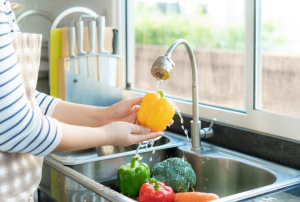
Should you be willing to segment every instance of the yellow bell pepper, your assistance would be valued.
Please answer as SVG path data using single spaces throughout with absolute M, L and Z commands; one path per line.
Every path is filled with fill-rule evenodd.
M 166 126 L 170 123 L 175 113 L 175 109 L 173 105 L 167 98 L 163 97 L 163 92 L 161 91 L 157 93 L 146 93 L 142 101 L 137 117 L 140 125 L 145 126 L 151 128 L 151 131 L 155 132 L 164 130 Z

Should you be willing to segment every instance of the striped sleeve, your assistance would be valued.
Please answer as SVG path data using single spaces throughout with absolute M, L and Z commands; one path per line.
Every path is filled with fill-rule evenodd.
M 55 107 L 60 100 L 60 99 L 55 98 L 45 94 L 41 92 L 35 91 L 35 97 L 37 102 L 40 107 L 41 110 L 44 115 L 52 117 L 52 115 L 54 111 Z
M 4 0 L 0 0 L 0 151 L 18 153 L 29 153 L 38 156 L 44 156 L 48 154 L 56 148 L 60 141 L 62 134 L 60 123 L 53 118 L 36 113 L 32 109 L 31 104 L 27 98 L 25 88 L 12 43 L 11 33 L 12 29 L 11 22 L 12 24 L 11 15 L 13 14 L 10 9 L 2 4 L 9 1 Z

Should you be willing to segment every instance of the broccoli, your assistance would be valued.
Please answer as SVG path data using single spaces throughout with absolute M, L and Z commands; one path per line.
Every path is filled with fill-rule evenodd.
M 175 192 L 186 192 L 190 190 L 188 189 L 194 189 L 192 188 L 196 183 L 196 175 L 192 167 L 188 162 L 184 161 L 180 158 L 174 157 L 175 158 L 170 158 L 162 162 L 157 163 L 152 169 L 152 177 L 166 184 L 167 185 L 172 187 Z

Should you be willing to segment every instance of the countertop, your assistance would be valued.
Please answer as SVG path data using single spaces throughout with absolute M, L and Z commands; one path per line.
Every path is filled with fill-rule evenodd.
M 300 200 L 300 184 L 292 186 L 276 191 L 272 192 L 262 195 L 258 196 L 245 200 L 242 201 L 245 202 L 299 202 Z

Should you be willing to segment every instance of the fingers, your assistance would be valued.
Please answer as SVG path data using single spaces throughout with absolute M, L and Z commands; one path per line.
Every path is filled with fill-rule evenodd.
M 131 133 L 134 134 L 143 134 L 148 133 L 152 130 L 150 128 L 138 125 L 132 124 L 131 125 Z
M 140 134 L 132 135 L 132 141 L 133 143 L 137 143 L 150 140 L 150 139 L 154 139 L 160 136 L 161 136 L 165 134 L 162 132 L 150 132 L 152 133 L 144 134 Z
M 129 100 L 131 104 L 131 106 L 133 106 L 141 103 L 143 98 L 144 97 L 139 97 L 130 99 Z
M 173 118 L 169 124 L 170 125 L 172 125 L 174 122 Z

